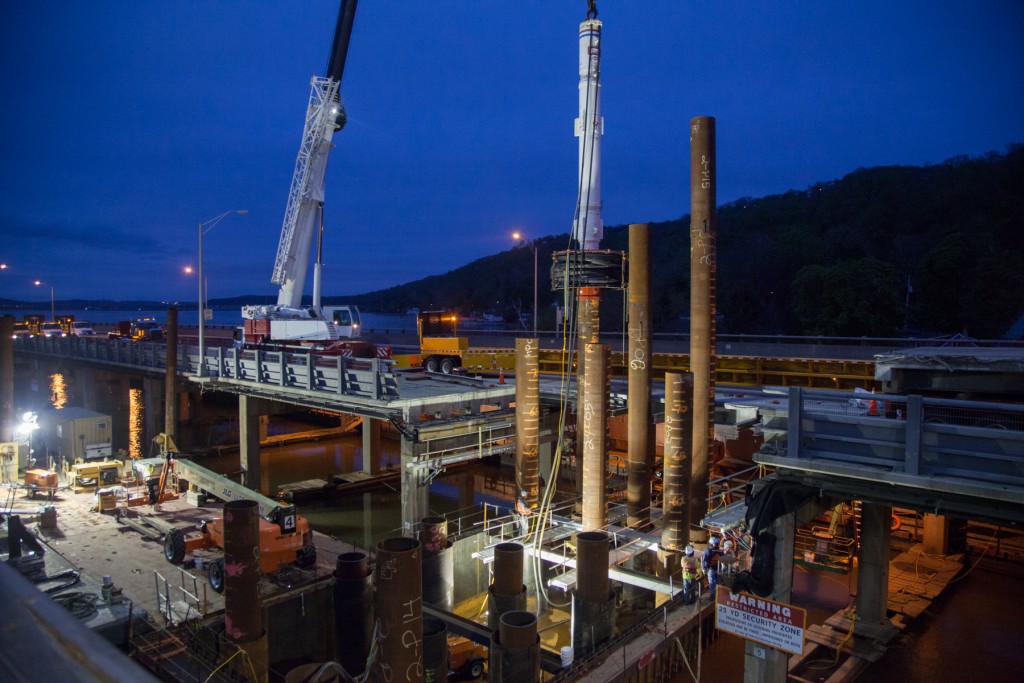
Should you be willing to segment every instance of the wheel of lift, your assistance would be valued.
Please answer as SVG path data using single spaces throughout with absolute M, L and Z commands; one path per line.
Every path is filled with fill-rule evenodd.
M 466 667 L 470 679 L 478 679 L 482 676 L 484 668 L 484 661 L 479 658 L 474 658 L 469 661 Z
M 222 555 L 210 562 L 208 569 L 208 579 L 211 586 L 215 592 L 222 593 L 224 589 L 224 559 Z
M 178 564 L 182 562 L 186 552 L 184 531 L 178 529 L 172 529 L 165 535 L 164 544 L 164 554 L 166 559 L 173 564 Z
M 438 372 L 438 358 L 435 356 L 429 356 L 423 363 L 424 369 L 428 372 Z
M 439 367 L 440 372 L 444 374 L 451 374 L 454 366 L 453 359 L 446 357 L 441 359 Z

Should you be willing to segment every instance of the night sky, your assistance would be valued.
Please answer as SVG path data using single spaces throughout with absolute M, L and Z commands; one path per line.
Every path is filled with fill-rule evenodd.
M 203 238 L 210 297 L 277 293 L 270 278 L 312 76 L 325 73 L 339 1 L 298 2 L 71 1 L 9 0 L 0 4 L 0 263 L 0 297 L 49 302 L 49 284 L 58 298 L 196 300 L 196 281 L 182 267 L 196 264 L 198 223 L 237 208 L 250 213 L 225 219 Z M 717 118 L 718 203 L 799 189 L 874 165 L 940 163 L 954 155 L 980 155 L 1024 140 L 1024 4 L 1018 0 L 870 2 L 727 2 L 598 0 L 599 17 L 604 23 L 602 72 L 604 221 L 610 225 L 675 219 L 689 212 L 688 121 L 699 114 Z M 577 34 L 586 0 L 364 0 L 359 4 L 342 89 L 350 124 L 336 135 L 327 178 L 324 295 L 352 295 L 446 272 L 475 259 L 511 248 L 513 229 L 535 237 L 569 232 L 576 199 Z

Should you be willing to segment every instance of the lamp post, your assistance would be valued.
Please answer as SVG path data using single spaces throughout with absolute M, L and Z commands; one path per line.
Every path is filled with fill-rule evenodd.
M 55 308 L 54 289 L 53 285 L 49 285 L 51 292 L 51 322 L 55 321 Z M 37 280 L 33 283 L 37 286 L 41 286 L 47 283 Z
M 204 295 L 203 258 L 203 238 L 204 232 L 209 230 L 226 217 L 232 214 L 246 215 L 249 210 L 230 210 L 204 222 L 199 222 L 198 239 L 198 306 L 199 310 L 198 331 L 199 359 L 196 376 L 201 377 L 205 376 L 205 349 L 204 326 L 206 311 L 206 303 Z
M 533 333 L 536 338 L 537 332 L 537 317 L 538 313 L 537 309 L 538 297 L 538 251 L 536 241 L 527 239 L 518 231 L 513 233 L 513 238 L 517 240 L 521 240 L 532 249 L 534 258 L 533 305 Z

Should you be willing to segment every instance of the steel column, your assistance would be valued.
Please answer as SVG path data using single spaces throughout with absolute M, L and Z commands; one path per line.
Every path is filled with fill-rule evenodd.
M 714 439 L 716 300 L 716 180 L 715 123 L 713 117 L 694 117 L 690 123 L 691 206 L 690 257 L 691 294 L 690 303 L 690 366 L 694 377 L 692 456 L 690 491 L 691 519 L 701 519 L 705 513 L 709 476 L 709 455 Z M 707 536 L 706 531 L 691 531 L 692 540 L 703 541 Z
M 379 680 L 422 683 L 423 678 L 422 625 L 422 548 L 417 540 L 405 537 L 383 539 L 378 543 L 375 567 L 376 613 L 381 626 L 379 659 L 376 666 Z
M 651 314 L 649 306 L 650 275 L 649 262 L 649 225 L 632 223 L 629 227 L 629 288 L 628 331 L 629 335 L 628 362 L 628 443 L 627 523 L 631 527 L 647 530 L 650 526 L 651 480 L 654 453 L 650 414 L 651 376 Z
M 691 475 L 690 462 L 686 450 L 695 444 L 691 434 L 692 424 L 690 418 L 691 410 L 695 403 L 694 378 L 688 373 L 665 373 L 664 477 L 663 484 L 663 522 L 662 545 L 671 550 L 681 550 L 687 545 L 692 512 L 699 506 L 687 504 L 687 497 L 693 495 L 689 480 Z M 700 504 L 704 503 L 704 496 L 700 497 Z
M 515 367 L 516 377 L 515 389 L 516 409 L 515 413 L 516 431 L 515 475 L 516 481 L 516 508 L 522 514 L 528 514 L 538 507 L 539 495 L 539 426 L 540 418 L 539 383 L 539 343 L 537 339 L 516 339 Z
M 338 554 L 334 575 L 333 596 L 335 635 L 335 658 L 351 676 L 358 676 L 364 672 L 371 643 L 373 628 L 373 592 L 368 557 L 363 551 Z
M 582 522 L 584 530 L 596 530 L 606 526 L 606 485 L 608 430 L 607 417 L 610 386 L 609 381 L 609 346 L 600 344 L 587 344 L 585 348 L 585 372 L 580 412 L 583 420 L 582 443 L 582 457 L 583 463 Z

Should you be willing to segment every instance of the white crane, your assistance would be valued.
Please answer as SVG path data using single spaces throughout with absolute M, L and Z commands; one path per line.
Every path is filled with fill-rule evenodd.
M 297 156 L 271 281 L 280 286 L 277 305 L 247 305 L 242 308 L 247 341 L 280 341 L 291 342 L 333 340 L 355 337 L 359 335 L 359 313 L 355 306 L 321 307 L 321 256 L 325 173 L 334 133 L 344 127 L 346 116 L 339 92 L 346 59 L 357 0 L 342 0 L 326 76 L 313 76 L 301 145 Z M 312 306 L 302 306 L 303 290 L 314 237 L 317 237 L 317 257 L 315 261 Z

